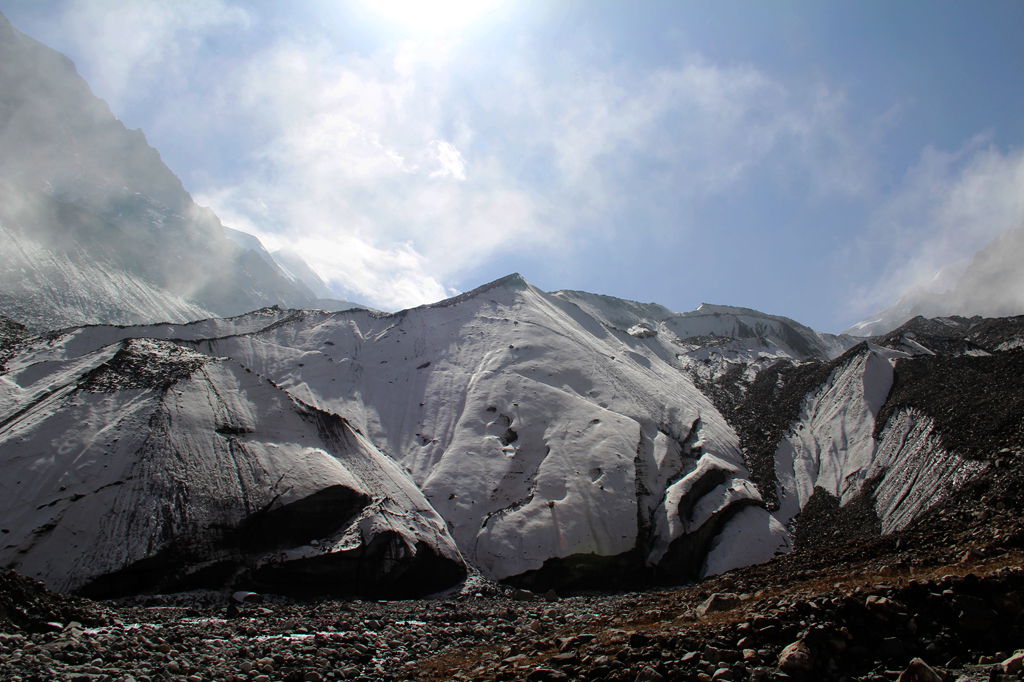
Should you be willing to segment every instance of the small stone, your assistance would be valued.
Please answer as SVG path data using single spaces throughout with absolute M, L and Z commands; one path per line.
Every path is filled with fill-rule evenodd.
M 644 633 L 638 632 L 634 632 L 629 635 L 628 642 L 630 647 L 639 648 L 645 646 L 650 643 L 650 637 Z
M 915 658 L 910 661 L 907 667 L 899 676 L 898 682 L 942 682 L 942 676 L 924 661 L 919 658 Z
M 534 594 L 526 590 L 516 588 L 513 592 L 511 596 L 512 600 L 517 601 L 531 601 L 535 598 Z
M 879 650 L 882 655 L 892 658 L 900 658 L 904 655 L 905 647 L 902 641 L 896 637 L 887 637 L 882 640 Z
M 784 648 L 780 653 L 778 661 L 778 667 L 784 672 L 792 674 L 799 674 L 809 672 L 813 667 L 812 652 L 806 643 L 802 640 L 797 640 Z
M 232 600 L 238 603 L 260 603 L 263 599 L 261 594 L 249 591 L 237 591 L 232 594 Z
M 545 592 L 544 597 L 547 602 L 559 602 L 559 597 L 554 589 L 550 589 Z
M 1008 674 L 1016 674 L 1024 670 L 1024 650 L 1019 650 L 1000 664 L 1003 673 Z
M 727 611 L 738 606 L 741 601 L 739 596 L 733 593 L 714 593 L 705 600 L 696 610 L 698 617 L 703 617 L 710 613 Z
M 665 678 L 663 675 L 653 668 L 646 666 L 639 671 L 637 677 L 635 678 L 635 682 L 662 682 Z

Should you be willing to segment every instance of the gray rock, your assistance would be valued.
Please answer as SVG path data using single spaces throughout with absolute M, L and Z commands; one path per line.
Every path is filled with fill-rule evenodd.
M 797 640 L 784 648 L 780 653 L 778 661 L 778 665 L 779 669 L 788 674 L 802 674 L 810 672 L 813 667 L 813 656 L 810 647 L 802 640 Z
M 943 678 L 940 674 L 920 658 L 914 658 L 910 662 L 905 670 L 903 670 L 898 679 L 898 682 L 942 682 Z
M 710 613 L 727 611 L 737 607 L 741 602 L 740 597 L 733 593 L 714 593 L 703 602 L 696 610 L 698 617 L 703 617 Z

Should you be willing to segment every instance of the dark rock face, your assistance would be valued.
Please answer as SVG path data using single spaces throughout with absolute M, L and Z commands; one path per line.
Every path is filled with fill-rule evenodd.
M 293 546 L 327 536 L 346 525 L 372 501 L 369 495 L 341 485 L 334 485 L 322 489 L 304 498 L 278 506 L 273 501 L 265 508 L 248 517 L 237 529 L 240 548 L 257 552 Z
M 41 582 L 29 579 L 10 570 L 0 569 L 0 629 L 7 632 L 14 630 L 26 630 L 34 632 L 51 631 L 55 628 L 47 624 L 55 621 L 66 622 L 73 620 L 85 623 L 96 624 L 107 622 L 109 617 L 102 607 L 85 599 L 60 595 L 49 592 Z
M 465 566 L 449 557 L 441 556 L 430 545 L 420 542 L 410 552 L 404 539 L 393 533 L 380 533 L 368 543 L 348 551 L 334 552 L 316 558 L 302 559 L 258 567 L 240 578 L 240 583 L 262 591 L 314 599 L 330 597 L 355 597 L 381 599 L 412 599 L 450 588 L 466 577 Z
M 1024 374 L 1024 348 L 993 353 L 989 356 L 924 356 L 905 359 L 897 362 L 894 383 L 888 400 L 878 417 L 876 429 L 880 429 L 894 412 L 905 407 L 915 408 L 932 417 L 939 424 L 942 441 L 947 449 L 969 458 L 987 460 L 995 459 L 1003 449 L 1020 449 L 1024 441 L 1024 391 L 1020 391 L 1020 379 Z
M 8 357 L 14 353 L 19 343 L 30 335 L 28 329 L 23 325 L 7 317 L 0 315 L 0 372 L 4 371 L 4 362 Z
M 881 534 L 881 525 L 873 503 L 874 484 L 869 481 L 858 496 L 841 508 L 838 499 L 822 488 L 817 487 L 809 500 L 795 520 L 795 534 L 794 545 L 797 550 L 807 550 L 828 553 L 841 541 L 870 538 Z
M 615 556 L 601 556 L 593 554 L 582 554 L 561 558 L 547 559 L 542 568 L 517 575 L 505 580 L 507 584 L 541 593 L 553 588 L 561 593 L 570 593 L 587 590 L 602 590 L 614 585 L 616 589 L 636 589 L 651 584 L 654 570 L 645 565 L 643 552 L 635 550 Z
M 247 587 L 294 595 L 351 595 L 388 594 L 378 583 L 386 583 L 381 563 L 384 553 L 364 547 L 354 549 L 347 561 L 362 568 L 355 576 L 351 570 L 340 570 L 346 562 L 330 555 L 317 559 L 258 567 L 260 558 L 269 552 L 296 546 L 328 536 L 348 525 L 371 500 L 364 493 L 335 484 L 289 504 L 277 505 L 272 498 L 266 506 L 243 520 L 237 527 L 208 528 L 191 535 L 180 535 L 161 551 L 114 572 L 99 576 L 76 591 L 80 594 L 95 598 L 108 598 L 148 592 L 172 592 L 191 589 L 219 589 L 230 586 Z M 321 569 L 306 572 L 292 563 L 322 565 Z M 405 557 L 398 556 L 391 560 L 400 564 Z M 429 565 L 429 561 L 421 559 L 419 563 Z M 458 582 L 456 578 L 442 587 Z

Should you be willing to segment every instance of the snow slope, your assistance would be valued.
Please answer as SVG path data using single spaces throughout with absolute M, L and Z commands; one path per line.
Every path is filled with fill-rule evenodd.
M 666 486 L 690 472 L 705 454 L 716 455 L 728 468 L 743 471 L 733 432 L 709 402 L 671 362 L 673 355 L 650 341 L 610 330 L 558 296 L 543 294 L 516 274 L 441 304 L 385 315 L 356 311 L 330 315 L 309 314 L 258 333 L 199 344 L 206 353 L 231 356 L 311 404 L 347 417 L 407 469 L 449 526 L 463 554 L 487 575 L 502 578 L 539 570 L 549 561 L 587 555 L 610 557 L 637 551 L 657 561 L 656 547 L 684 537 L 686 529 L 656 523 L 657 516 L 677 513 L 665 504 Z M 727 480 L 697 496 L 713 501 L 707 517 L 726 512 L 739 498 L 759 501 L 755 490 L 726 495 Z M 697 453 L 685 441 L 699 431 L 703 445 Z M 773 536 L 776 548 L 786 540 Z
M 894 363 L 913 354 L 934 354 L 921 344 L 909 345 L 903 337 L 892 339 L 900 350 L 869 343 L 837 366 L 822 386 L 804 399 L 800 415 L 774 453 L 779 507 L 775 515 L 781 524 L 790 524 L 819 487 L 845 505 L 864 492 L 870 496 L 883 533 L 900 529 L 987 466 L 965 458 L 944 448 L 933 420 L 916 410 L 902 409 L 889 417 L 879 430 L 878 418 L 893 385 Z
M 612 329 L 562 296 L 545 294 L 514 275 L 442 303 L 387 315 L 358 310 L 338 313 L 267 311 L 225 322 L 127 328 L 92 326 L 35 340 L 10 363 L 8 392 L 21 405 L 41 395 L 25 377 L 43 381 L 62 363 L 82 362 L 93 352 L 129 335 L 192 339 L 191 346 L 212 357 L 228 357 L 315 409 L 342 416 L 372 443 L 400 464 L 445 523 L 464 558 L 490 577 L 545 581 L 555 569 L 594 559 L 681 580 L 765 559 L 788 546 L 788 536 L 763 508 L 739 455 L 735 433 L 682 369 L 671 340 Z M 750 542 L 732 543 L 729 538 L 754 536 Z
M 883 530 L 899 529 L 985 466 L 946 451 L 935 422 L 915 408 L 888 408 L 896 363 L 915 354 L 955 353 L 983 358 L 1019 336 L 1019 324 L 957 319 L 922 321 L 822 364 L 846 339 L 829 339 L 784 319 L 718 305 L 680 316 L 658 306 L 575 292 L 543 293 L 515 274 L 449 300 L 393 314 L 264 309 L 233 318 L 174 325 L 80 327 L 17 341 L 0 377 L 0 451 L 9 453 L 14 471 L 41 472 L 39 460 L 21 461 L 25 446 L 40 454 L 58 438 L 68 439 L 74 452 L 122 452 L 105 463 L 128 462 L 146 451 L 131 438 L 167 440 L 159 415 L 171 414 L 172 442 L 199 461 L 221 458 L 228 464 L 176 469 L 183 487 L 223 495 L 215 470 L 237 468 L 219 446 L 240 438 L 265 472 L 282 470 L 276 454 L 305 463 L 309 446 L 343 461 L 345 471 L 321 472 L 315 456 L 307 466 L 312 482 L 291 468 L 302 501 L 336 485 L 384 505 L 360 526 L 367 548 L 376 536 L 398 537 L 409 561 L 457 568 L 460 558 L 486 575 L 535 588 L 597 586 L 655 579 L 678 582 L 765 560 L 791 547 L 789 526 L 819 488 L 846 504 L 863 493 L 869 494 Z M 738 435 L 696 383 L 732 368 L 752 376 L 779 361 L 796 371 L 818 367 L 792 400 L 794 421 L 773 446 L 777 510 L 768 512 L 739 450 Z M 51 544 L 33 555 L 35 531 L 50 524 L 48 501 L 63 500 L 62 480 L 49 477 L 23 491 L 17 482 L 7 496 L 18 509 L 36 509 L 10 529 L 25 570 L 77 589 L 90 588 L 145 561 L 139 552 L 119 558 L 118 568 L 93 558 L 84 561 L 94 578 L 58 577 L 44 557 L 54 555 Z M 155 556 L 165 557 L 167 537 L 193 538 L 191 527 L 244 527 L 248 508 L 235 503 L 227 511 L 200 504 L 185 525 L 162 522 L 126 531 L 131 538 L 148 537 Z M 354 519 L 341 529 L 301 539 L 275 555 L 286 567 L 351 550 Z M 241 575 L 268 580 L 264 556 L 200 534 L 188 542 L 210 545 Z M 96 390 L 94 379 L 128 349 L 140 349 L 129 373 L 143 382 Z M 88 455 L 81 476 L 92 492 L 129 474 L 96 469 Z M 265 499 L 269 474 L 226 495 L 228 499 Z M 183 355 L 191 367 L 167 384 L 161 357 Z M 259 414 L 229 419 L 256 427 L 219 429 L 218 414 L 246 414 L 238 400 Z M 383 527 L 397 500 L 401 529 Z M 737 388 L 755 400 L 761 388 L 739 381 Z M 105 440 L 124 424 L 124 447 Z M 50 534 L 68 544 L 61 517 Z M 130 493 L 159 497 L 175 486 Z M 155 346 L 137 346 L 136 338 L 164 339 Z M 344 564 L 323 558 L 319 568 Z
M 451 584 L 465 574 L 461 558 L 441 519 L 405 473 L 343 419 L 300 403 L 272 383 L 229 360 L 212 358 L 168 341 L 125 340 L 72 358 L 17 364 L 0 385 L 0 394 L 17 385 L 30 399 L 5 404 L 0 420 L 0 460 L 6 475 L 0 483 L 0 518 L 4 519 L 2 561 L 20 571 L 44 580 L 51 588 L 103 595 L 135 591 L 240 583 L 286 592 L 407 595 L 428 592 Z

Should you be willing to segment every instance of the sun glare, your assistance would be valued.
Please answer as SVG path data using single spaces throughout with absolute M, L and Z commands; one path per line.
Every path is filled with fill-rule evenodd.
M 484 18 L 498 6 L 502 0 L 363 0 L 364 4 L 375 14 L 409 32 L 436 34 L 459 31 Z

